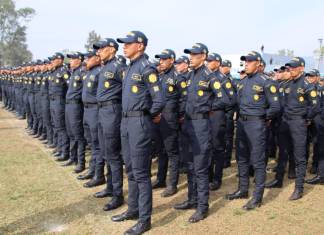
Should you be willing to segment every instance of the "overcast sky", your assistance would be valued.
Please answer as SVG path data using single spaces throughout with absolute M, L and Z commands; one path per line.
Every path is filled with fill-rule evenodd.
M 217 52 L 221 54 L 232 54 L 245 53 L 251 50 L 260 50 L 261 45 L 265 45 L 265 52 L 276 52 L 280 49 L 285 48 L 294 50 L 296 55 L 306 56 L 313 55 L 313 50 L 319 47 L 318 38 L 324 38 L 324 1 L 318 0 L 310 0 L 306 1 L 300 0 L 248 0 L 242 1 L 226 0 L 222 1 L 210 0 L 129 0 L 116 1 L 104 0 L 16 0 L 17 8 L 28 6 L 36 9 L 36 15 L 29 24 L 28 31 L 28 41 L 29 49 L 34 53 L 34 59 L 41 59 L 64 49 L 83 52 L 88 33 L 93 29 L 102 36 L 114 38 L 124 36 L 131 30 L 139 30 L 144 32 L 149 39 L 148 54 L 152 55 L 166 48 L 174 49 L 179 57 L 182 53 L 184 48 L 190 47 L 194 42 L 201 42 L 206 44 L 211 52 Z

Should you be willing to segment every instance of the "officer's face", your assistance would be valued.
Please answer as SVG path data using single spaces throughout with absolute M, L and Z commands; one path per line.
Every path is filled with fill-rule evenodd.
M 304 70 L 304 67 L 300 66 L 298 67 L 289 67 L 290 74 L 293 79 L 299 77 Z
M 226 67 L 222 66 L 221 68 L 220 66 L 220 70 L 223 74 L 227 74 L 230 73 L 231 68 L 230 67 Z
M 82 63 L 80 59 L 71 59 L 70 62 L 70 67 L 73 69 L 79 67 L 81 64 Z
M 215 60 L 211 61 L 207 61 L 207 67 L 212 71 L 213 71 L 217 70 L 220 66 L 220 62 Z
M 188 64 L 184 62 L 180 63 L 179 63 L 175 65 L 176 70 L 178 73 L 182 73 L 187 71 L 188 69 Z
M 125 43 L 123 47 L 123 49 L 125 57 L 131 60 L 136 58 L 144 52 L 145 48 L 143 43 L 139 43 L 133 42 L 135 43 Z
M 173 64 L 174 63 L 174 59 L 173 58 L 169 58 L 167 59 L 160 59 L 159 64 L 160 62 L 159 66 L 161 70 L 161 71 L 165 71 L 169 69 Z
M 258 61 L 245 61 L 245 70 L 246 74 L 252 74 L 256 72 L 257 72 L 260 67 L 260 62 Z
M 307 76 L 307 79 L 309 83 L 314 84 L 317 82 L 316 79 L 317 81 L 316 76 Z
M 101 60 L 104 61 L 108 60 L 114 56 L 115 52 L 116 51 L 114 47 L 107 47 L 99 49 L 97 54 L 99 55 Z
M 86 67 L 88 70 L 95 66 L 100 64 L 101 62 L 100 57 L 96 55 L 94 56 L 93 56 L 89 58 L 88 58 L 87 62 Z
M 289 70 L 287 68 L 282 74 L 282 78 L 283 80 L 287 80 L 291 79 L 291 75 Z
M 324 81 L 322 80 L 320 80 L 319 83 L 321 86 L 324 86 Z
M 190 67 L 194 69 L 198 68 L 202 65 L 203 65 L 206 59 L 206 54 L 190 54 Z

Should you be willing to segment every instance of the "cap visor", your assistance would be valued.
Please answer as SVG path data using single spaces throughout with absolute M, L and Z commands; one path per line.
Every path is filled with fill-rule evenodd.
M 117 38 L 117 42 L 122 43 L 131 43 L 137 41 L 135 39 L 130 37 L 125 37 L 127 38 Z

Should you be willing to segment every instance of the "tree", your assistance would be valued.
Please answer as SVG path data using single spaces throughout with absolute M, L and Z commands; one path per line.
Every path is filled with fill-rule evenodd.
M 0 0 L 0 66 L 18 65 L 24 62 L 30 61 L 32 58 L 32 53 L 28 49 L 26 41 L 26 33 L 27 25 L 35 13 L 34 9 L 30 8 L 26 8 L 16 9 L 15 3 L 11 0 Z
M 98 34 L 93 30 L 89 32 L 88 38 L 86 43 L 85 46 L 86 51 L 88 51 L 92 49 L 93 44 L 101 40 L 101 36 Z

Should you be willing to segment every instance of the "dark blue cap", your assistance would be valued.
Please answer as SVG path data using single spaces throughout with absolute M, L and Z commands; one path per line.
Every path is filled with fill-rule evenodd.
M 91 50 L 89 50 L 86 54 L 85 52 L 84 57 L 89 58 L 95 56 L 96 56 L 97 50 L 93 49 Z
M 124 64 L 126 64 L 126 58 L 125 57 L 121 55 L 117 55 L 117 59 L 119 63 Z
M 94 43 L 93 48 L 96 49 L 100 49 L 106 47 L 114 47 L 117 51 L 119 47 L 119 46 L 117 42 L 114 39 L 110 38 L 105 38 L 105 39 L 96 43 Z
M 164 50 L 159 54 L 155 55 L 155 58 L 164 59 L 168 59 L 170 58 L 175 59 L 176 57 L 176 55 L 174 51 L 170 49 L 166 49 Z
M 67 57 L 71 59 L 78 59 L 82 61 L 84 60 L 84 55 L 80 52 L 74 52 L 76 53 L 67 54 Z
M 64 55 L 62 53 L 59 52 L 55 53 L 52 57 L 51 56 L 52 60 L 58 59 L 62 59 L 63 60 L 64 59 Z
M 320 74 L 318 70 L 317 69 L 313 69 L 311 70 L 305 74 L 307 75 L 305 76 L 320 76 Z
M 122 43 L 143 43 L 146 47 L 148 40 L 144 33 L 143 33 L 139 31 L 132 31 L 128 33 L 125 38 L 117 38 L 117 42 Z
M 35 64 L 36 65 L 43 65 L 43 61 L 41 60 L 37 60 Z
M 189 54 L 208 54 L 208 47 L 205 45 L 201 43 L 196 43 L 192 46 L 193 47 L 189 49 L 185 49 L 184 52 L 184 53 Z
M 250 52 L 246 55 L 245 56 L 241 56 L 240 59 L 243 61 L 262 61 L 262 57 L 261 57 L 260 53 L 259 53 L 255 51 L 252 51 Z
M 266 63 L 264 59 L 262 57 L 261 59 L 261 66 L 262 64 L 265 68 L 266 67 Z
M 209 53 L 207 59 L 207 61 L 220 61 L 218 62 L 222 63 L 222 57 L 217 53 Z
M 42 62 L 45 64 L 49 64 L 51 62 L 47 59 L 46 59 Z
M 304 68 L 305 64 L 305 60 L 303 58 L 299 57 L 296 57 L 292 58 L 289 62 L 284 65 L 287 66 L 295 68 L 301 66 L 303 66 Z
M 227 60 L 226 60 L 222 61 L 222 62 L 221 66 L 224 67 L 232 67 L 232 65 L 231 61 Z
M 190 62 L 188 57 L 186 56 L 180 56 L 175 62 L 175 64 L 185 63 L 189 64 Z

